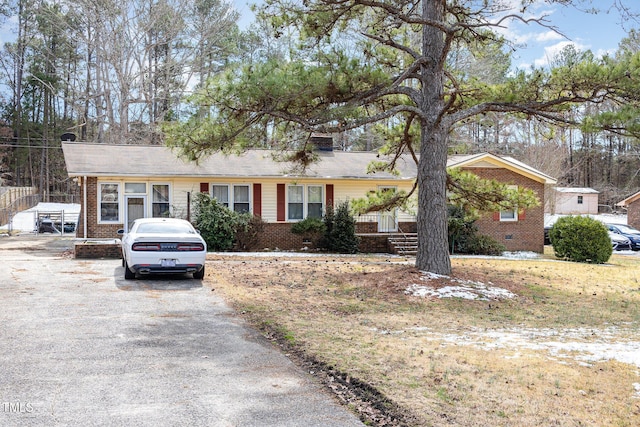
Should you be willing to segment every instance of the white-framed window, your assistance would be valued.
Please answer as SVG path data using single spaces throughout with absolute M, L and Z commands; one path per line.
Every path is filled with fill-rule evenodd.
M 300 185 L 289 185 L 288 187 L 287 194 L 288 220 L 293 220 L 295 221 L 304 219 L 304 186 Z
M 103 223 L 118 223 L 120 220 L 119 216 L 120 206 L 119 202 L 120 198 L 120 184 L 111 182 L 103 182 L 98 184 L 98 222 Z
M 211 197 L 217 200 L 217 202 L 229 208 L 229 185 L 221 185 L 215 184 L 211 186 Z
M 319 185 L 308 185 L 307 188 L 307 213 L 306 217 L 317 218 L 322 218 L 323 212 L 323 186 Z
M 308 217 L 317 218 L 322 218 L 324 207 L 324 190 L 322 185 L 293 185 L 289 185 L 287 191 L 287 220 L 294 221 L 302 220 Z
M 233 185 L 233 211 L 240 213 L 246 213 L 250 212 L 250 186 L 245 184 L 241 185 Z
M 236 184 L 232 185 L 224 184 L 211 184 L 211 197 L 216 199 L 221 204 L 236 212 L 242 213 L 251 212 L 251 186 L 248 184 Z
M 151 184 L 152 192 L 152 217 L 170 217 L 170 184 Z
M 583 197 L 584 196 L 581 195 L 577 196 L 577 204 L 583 204 Z
M 124 193 L 128 195 L 131 194 L 137 194 L 146 195 L 147 192 L 146 187 L 146 183 L 142 182 L 125 182 L 124 187 Z
M 518 221 L 518 211 L 517 206 L 516 208 L 507 210 L 501 210 L 500 213 L 500 221 L 507 222 L 512 221 Z M 509 185 L 507 189 L 513 190 L 517 189 L 517 186 L 513 185 Z

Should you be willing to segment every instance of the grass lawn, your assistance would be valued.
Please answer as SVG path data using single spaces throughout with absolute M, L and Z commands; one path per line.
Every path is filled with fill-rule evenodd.
M 379 255 L 333 256 L 252 256 L 209 254 L 207 283 L 241 314 L 300 361 L 315 361 L 325 374 L 322 381 L 335 390 L 352 383 L 369 392 L 387 417 L 382 417 L 361 401 L 338 395 L 370 425 L 477 426 L 526 426 L 559 425 L 640 426 L 640 256 L 615 254 L 605 266 L 556 261 L 549 252 L 542 259 L 452 258 L 452 277 L 432 277 L 415 269 L 411 259 Z

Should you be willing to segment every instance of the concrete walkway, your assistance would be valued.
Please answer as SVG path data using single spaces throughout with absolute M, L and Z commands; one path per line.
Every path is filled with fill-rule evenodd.
M 348 426 L 363 426 L 358 418 L 339 405 L 304 373 L 254 331 L 238 320 L 207 283 L 187 278 L 160 278 L 124 281 L 120 260 L 75 260 L 65 251 L 70 247 L 71 239 L 38 236 L 34 237 L 0 237 L 0 426 Z

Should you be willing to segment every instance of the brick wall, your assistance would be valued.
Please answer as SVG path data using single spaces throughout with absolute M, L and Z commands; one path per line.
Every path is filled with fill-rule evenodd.
M 634 201 L 627 206 L 627 224 L 633 228 L 640 229 L 640 198 L 639 200 Z
M 523 220 L 513 221 L 502 221 L 494 220 L 493 214 L 488 214 L 477 221 L 479 232 L 492 237 L 502 244 L 510 251 L 526 251 L 543 252 L 544 248 L 544 185 L 521 175 L 505 169 L 481 168 L 471 168 L 467 170 L 482 178 L 493 179 L 509 184 L 532 189 L 537 195 L 541 203 L 539 206 L 525 210 Z
M 87 238 L 118 238 L 117 230 L 123 228 L 123 223 L 117 224 L 98 224 L 97 192 L 98 192 L 96 177 L 89 177 L 85 185 L 87 185 Z M 76 229 L 76 237 L 84 237 L 84 200 L 82 200 L 78 226 Z
M 89 259 L 112 258 L 118 259 L 122 258 L 121 245 L 116 242 L 106 243 L 108 242 L 93 242 L 90 241 L 86 242 L 79 242 L 74 244 L 74 258 Z
M 318 242 L 320 236 L 316 235 L 305 236 L 297 234 L 291 232 L 292 223 L 266 223 L 256 245 L 257 250 L 267 249 L 294 250 L 300 250 L 304 248 L 313 249 L 317 248 Z
M 358 236 L 359 241 L 358 248 L 359 252 L 364 253 L 391 253 L 391 249 L 388 240 L 389 235 L 385 234 L 369 234 Z

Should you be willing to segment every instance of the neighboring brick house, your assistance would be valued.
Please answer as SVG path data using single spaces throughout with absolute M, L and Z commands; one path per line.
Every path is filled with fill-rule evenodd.
M 626 209 L 627 213 L 627 225 L 636 229 L 640 229 L 640 192 L 637 192 L 629 197 L 617 203 L 616 206 L 622 207 Z
M 291 224 L 309 216 L 321 217 L 328 207 L 344 201 L 363 197 L 369 192 L 382 189 L 392 191 L 410 190 L 416 176 L 416 165 L 410 158 L 398 161 L 398 175 L 383 172 L 367 173 L 367 165 L 379 159 L 376 152 L 354 152 L 332 151 L 330 142 L 317 152 L 318 160 L 302 174 L 293 165 L 274 161 L 271 151 L 251 150 L 239 156 L 218 153 L 205 158 L 196 164 L 182 161 L 169 149 L 163 146 L 119 145 L 63 142 L 62 147 L 69 176 L 74 178 L 81 188 L 82 210 L 77 230 L 78 237 L 87 238 L 115 238 L 117 229 L 124 228 L 137 217 L 170 215 L 190 219 L 195 193 L 204 192 L 236 211 L 254 213 L 266 222 L 257 247 L 290 250 L 312 247 L 305 237 L 291 233 Z M 543 248 L 543 223 L 544 185 L 556 183 L 553 179 L 513 159 L 484 153 L 476 155 L 451 156 L 447 166 L 468 169 L 483 177 L 499 179 L 509 184 L 533 188 L 543 204 L 526 212 L 503 212 L 478 221 L 481 231 L 496 238 L 510 250 L 528 250 L 541 252 Z M 385 252 L 389 250 L 388 237 L 395 234 L 416 233 L 415 215 L 396 209 L 390 211 L 369 214 L 357 217 L 356 232 L 362 236 L 360 249 L 364 252 Z
M 482 153 L 482 154 L 462 156 L 451 156 L 448 161 L 448 167 L 458 167 L 469 171 L 482 178 L 491 179 L 515 186 L 528 188 L 534 191 L 540 201 L 540 205 L 529 209 L 503 211 L 485 215 L 476 222 L 480 233 L 491 236 L 511 251 L 525 251 L 544 252 L 544 223 L 545 185 L 555 185 L 556 180 L 529 166 L 510 157 L 497 156 L 492 154 Z

